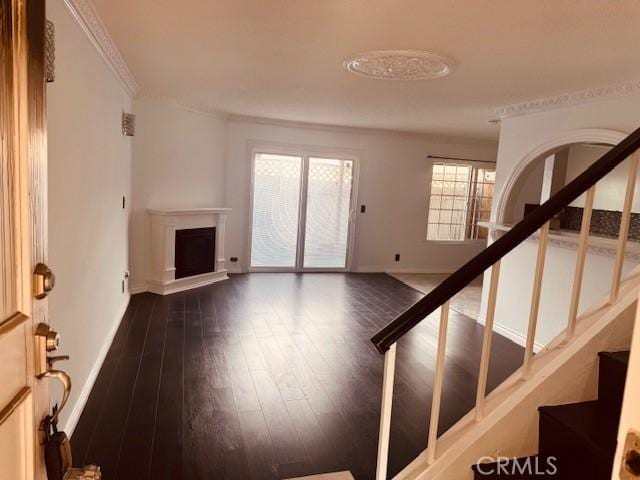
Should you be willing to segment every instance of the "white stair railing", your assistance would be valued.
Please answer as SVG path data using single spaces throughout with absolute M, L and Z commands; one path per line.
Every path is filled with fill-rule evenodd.
M 437 450 L 438 433 L 444 378 L 450 302 L 448 299 L 441 306 L 431 412 L 426 450 L 426 465 L 432 465 L 442 453 Z M 386 480 L 389 451 L 392 406 L 397 344 L 397 338 L 385 351 L 380 424 L 376 480 Z M 475 421 L 482 421 L 486 414 L 486 394 L 493 334 L 493 328 L 499 282 L 501 262 L 499 258 L 491 267 L 491 276 L 481 358 L 479 368 L 475 412 Z M 541 295 L 541 290 L 549 233 L 550 224 L 548 219 L 539 229 L 538 247 L 531 299 L 531 303 L 525 350 L 521 372 L 523 380 L 529 379 L 535 362 L 534 349 Z M 596 188 L 594 182 L 586 191 L 584 210 L 578 244 L 575 270 L 570 299 L 568 323 L 565 334 L 565 344 L 571 341 L 575 333 L 578 317 L 578 312 Z M 618 298 L 629 228 L 640 155 L 634 150 L 629 159 L 629 168 L 625 195 L 611 283 L 610 303 L 615 302 Z M 408 332 L 417 322 L 407 327 L 402 326 L 392 333 L 398 338 Z M 640 143 L 640 129 L 632 135 L 637 135 Z M 618 159 L 616 165 L 623 161 Z

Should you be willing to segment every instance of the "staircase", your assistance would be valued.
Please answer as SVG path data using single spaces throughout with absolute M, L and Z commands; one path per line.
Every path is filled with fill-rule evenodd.
M 573 280 L 567 277 L 569 308 L 565 331 L 553 342 L 556 353 L 565 351 L 564 362 L 570 361 L 569 353 L 581 347 L 575 336 L 588 316 L 584 313 L 578 314 L 591 227 L 592 213 L 598 182 L 628 158 L 627 181 L 621 215 L 612 277 L 602 279 L 611 286 L 606 301 L 595 310 L 602 320 L 608 315 L 619 314 L 631 304 L 622 301 L 621 286 L 631 275 L 623 279 L 623 268 L 640 160 L 640 127 L 583 172 L 446 279 L 427 295 L 388 324 L 370 339 L 384 359 L 382 395 L 376 471 L 376 480 L 387 480 L 392 409 L 398 342 L 417 325 L 434 313 L 440 313 L 429 424 L 426 449 L 397 475 L 394 479 L 460 479 L 462 475 L 450 476 L 460 452 L 452 449 L 452 443 L 438 435 L 445 370 L 450 301 L 475 278 L 488 272 L 490 280 L 488 287 L 486 314 L 478 376 L 475 407 L 470 413 L 472 422 L 476 427 L 477 441 L 481 441 L 481 432 L 490 426 L 509 408 L 514 409 L 514 399 L 526 400 L 512 384 L 518 379 L 521 393 L 545 376 L 535 376 L 544 365 L 545 355 L 534 355 L 534 347 L 539 318 L 542 285 L 551 220 L 582 194 L 585 198 Z M 516 475 L 477 476 L 488 470 L 486 464 L 474 466 L 475 478 L 553 478 L 549 473 L 562 480 L 584 479 L 603 480 L 610 479 L 621 406 L 627 355 L 623 353 L 602 353 L 600 357 L 600 398 L 596 401 L 539 408 L 539 455 L 523 459 L 540 467 L 550 467 L 536 477 L 518 470 Z M 487 389 L 501 262 L 509 253 L 535 234 L 538 246 L 534 269 L 528 323 L 522 367 L 507 382 L 512 381 L 509 397 L 496 402 L 495 390 L 489 399 Z M 469 478 L 473 475 L 465 466 L 477 461 L 481 455 L 462 464 Z M 463 427 L 464 418 L 444 435 Z M 624 293 L 638 299 L 637 285 L 633 292 Z M 556 455 L 561 464 L 548 465 Z M 513 445 L 500 444 L 499 449 L 506 450 Z M 477 444 L 460 441 L 468 448 Z M 515 424 L 510 431 L 517 431 L 519 425 Z
M 557 406 L 544 406 L 539 408 L 539 455 L 510 460 L 499 460 L 498 462 L 478 464 L 472 467 L 475 480 L 523 480 L 546 479 L 569 480 L 577 479 L 586 480 L 608 480 L 611 474 L 616 446 L 616 438 L 621 411 L 629 356 L 628 352 L 600 352 L 599 360 L 598 400 Z

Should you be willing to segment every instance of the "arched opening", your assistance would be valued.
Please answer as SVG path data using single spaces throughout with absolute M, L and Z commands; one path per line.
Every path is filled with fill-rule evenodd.
M 579 130 L 560 136 L 534 148 L 518 163 L 507 180 L 498 199 L 496 218 L 497 223 L 509 225 L 514 224 L 521 220 L 529 210 L 543 202 L 582 172 L 625 137 L 624 133 L 608 130 Z M 594 208 L 605 211 L 613 211 L 620 210 L 626 182 L 626 161 L 599 183 Z M 570 214 L 566 219 L 558 218 L 552 223 L 552 227 L 573 229 L 574 213 L 581 215 L 581 211 L 568 209 Z M 579 197 L 569 207 L 580 209 L 584 204 L 584 197 Z

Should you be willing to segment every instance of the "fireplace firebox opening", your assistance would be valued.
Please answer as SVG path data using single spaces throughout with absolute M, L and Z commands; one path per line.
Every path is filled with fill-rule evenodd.
M 176 230 L 175 241 L 175 278 L 178 279 L 208 273 L 215 271 L 215 247 L 216 227 L 209 227 L 207 228 L 197 228 Z

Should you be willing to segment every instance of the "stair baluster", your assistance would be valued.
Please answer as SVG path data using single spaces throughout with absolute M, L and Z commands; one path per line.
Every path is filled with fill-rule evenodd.
M 538 242 L 538 248 L 532 293 L 529 322 L 523 363 L 522 374 L 524 379 L 529 378 L 531 373 L 531 363 L 533 358 L 533 354 L 541 296 L 541 290 L 548 239 L 550 224 L 548 221 L 540 230 L 540 236 Z
M 430 464 L 434 462 L 436 457 L 436 447 L 442 392 L 444 377 L 444 368 L 446 349 L 446 341 L 447 337 L 450 302 L 446 301 L 442 306 L 441 311 L 436 364 L 430 421 L 427 448 L 427 463 Z
M 376 475 L 376 480 L 386 480 L 387 474 L 389 447 L 392 406 L 395 373 L 396 351 L 397 344 L 394 343 L 385 354 L 384 363 L 383 383 L 381 412 Z
M 371 340 L 379 352 L 385 355 L 380 429 L 376 480 L 386 480 L 388 464 L 390 427 L 397 342 L 415 326 L 439 308 L 441 309 L 432 403 L 430 415 L 427 447 L 425 452 L 427 465 L 432 465 L 439 456 L 437 451 L 438 431 L 443 386 L 450 300 L 474 279 L 485 272 L 488 268 L 492 269 L 482 354 L 479 370 L 475 418 L 479 421 L 485 417 L 486 392 L 501 259 L 532 235 L 539 229 L 540 234 L 534 279 L 525 354 L 521 374 L 525 380 L 530 376 L 534 359 L 533 353 L 541 296 L 541 289 L 549 230 L 550 220 L 586 192 L 586 197 L 581 228 L 569 310 L 568 324 L 565 335 L 565 343 L 573 338 L 578 320 L 578 311 L 595 193 L 596 183 L 624 161 L 630 159 L 628 176 L 609 301 L 613 303 L 618 299 L 636 180 L 640 158 L 640 127 L 589 167 L 582 173 L 454 273 L 428 294 L 373 336 Z
M 636 153 L 629 158 L 629 169 L 623 209 L 618 240 L 617 252 L 614 267 L 610 299 L 610 303 L 614 303 L 618 297 L 626 244 L 628 237 L 629 226 L 638 168 L 639 154 Z
M 486 320 L 483 338 L 483 347 L 480 365 L 479 369 L 478 386 L 476 398 L 476 419 L 481 420 L 484 416 L 486 391 L 493 333 L 493 328 L 497 298 L 501 262 L 497 261 L 492 267 Z
M 571 340 L 575 332 L 580 297 L 583 280 L 583 276 L 589 237 L 594 199 L 596 186 L 594 184 L 587 192 L 584 207 L 578 246 L 576 263 L 570 303 L 570 308 L 568 324 L 565 337 L 565 343 Z

